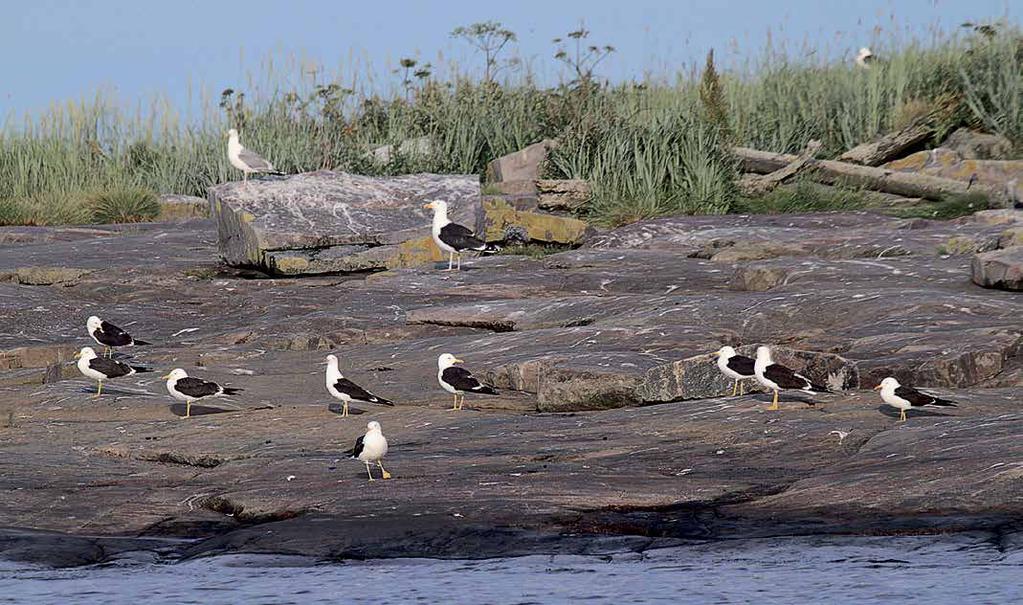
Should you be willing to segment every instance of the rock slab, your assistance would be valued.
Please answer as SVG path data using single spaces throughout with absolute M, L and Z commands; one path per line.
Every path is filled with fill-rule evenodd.
M 974 256 L 972 263 L 972 278 L 975 284 L 988 288 L 995 288 L 1014 291 L 1023 291 L 1023 246 L 1014 246 L 1009 248 L 980 253 Z
M 271 272 L 287 274 L 333 272 L 336 266 L 345 264 L 345 253 L 327 255 L 331 262 L 311 262 L 329 248 L 346 248 L 358 256 L 349 263 L 362 267 L 368 248 L 399 244 L 429 235 L 431 215 L 421 207 L 427 200 L 442 199 L 448 202 L 452 220 L 474 228 L 481 227 L 482 215 L 478 177 L 471 175 L 418 174 L 395 177 L 373 177 L 330 171 L 320 171 L 281 178 L 221 184 L 210 189 L 209 200 L 218 230 L 219 253 L 232 266 L 257 268 Z M 313 260 L 304 257 L 313 253 Z

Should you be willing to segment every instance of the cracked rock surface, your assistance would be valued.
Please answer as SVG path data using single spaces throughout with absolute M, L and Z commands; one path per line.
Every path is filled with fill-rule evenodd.
M 338 558 L 396 556 L 467 557 L 648 548 L 680 539 L 845 531 L 873 533 L 1011 527 L 1022 511 L 1023 298 L 972 284 L 969 255 L 938 255 L 939 245 L 953 237 L 987 238 L 1005 232 L 1006 222 L 979 215 L 953 222 L 905 221 L 867 213 L 798 216 L 684 217 L 648 221 L 599 236 L 587 247 L 539 258 L 500 256 L 468 260 L 459 274 L 424 266 L 369 275 L 258 279 L 217 262 L 217 229 L 212 221 L 68 229 L 0 228 L 0 274 L 15 276 L 42 266 L 74 280 L 0 280 L 0 440 L 0 507 L 5 513 L 0 556 L 64 565 L 88 563 L 128 549 L 150 549 L 190 556 L 221 552 L 279 552 Z M 726 398 L 733 385 L 715 371 L 710 353 L 726 343 L 749 350 L 761 342 L 775 346 L 777 359 L 839 390 L 808 405 L 804 395 L 782 394 L 782 412 L 768 412 L 766 392 Z M 71 354 L 88 343 L 84 320 L 94 313 L 155 344 L 123 353 L 158 371 L 108 383 L 100 400 L 89 399 L 95 388 L 70 365 Z M 367 408 L 346 419 L 331 412 L 319 364 L 329 351 L 338 355 L 346 377 L 398 403 L 394 408 Z M 497 397 L 467 397 L 467 410 L 452 413 L 450 396 L 436 385 L 436 356 L 452 351 L 501 391 Z M 174 367 L 245 390 L 235 398 L 196 405 L 188 420 L 157 377 Z M 906 424 L 869 389 L 887 374 L 960 402 L 959 408 L 911 412 Z M 395 479 L 368 483 L 362 465 L 343 456 L 370 419 L 380 421 L 392 447 L 385 464 Z

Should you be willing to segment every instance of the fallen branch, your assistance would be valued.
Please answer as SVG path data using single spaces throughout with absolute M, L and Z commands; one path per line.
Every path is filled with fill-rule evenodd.
M 837 160 L 866 166 L 875 167 L 904 156 L 906 152 L 921 145 L 934 136 L 935 132 L 935 127 L 927 122 L 910 126 L 904 129 L 881 137 L 877 140 L 861 144 L 843 153 Z
M 806 172 L 812 180 L 826 184 L 884 192 L 904 197 L 937 200 L 949 195 L 966 194 L 969 183 L 964 181 L 908 172 L 901 172 L 831 160 L 818 160 L 813 163 L 814 170 Z M 797 161 L 799 156 L 762 151 L 736 146 L 732 151 L 740 161 L 743 171 L 761 174 L 767 174 L 781 169 Z M 975 185 L 969 190 L 977 190 L 987 195 L 992 202 L 1005 206 L 1006 198 L 1005 191 L 996 188 Z
M 751 197 L 762 196 L 772 191 L 779 185 L 792 178 L 809 166 L 812 166 L 814 157 L 821 146 L 821 142 L 817 140 L 812 140 L 807 145 L 803 152 L 794 160 L 783 167 L 765 175 L 746 174 L 739 180 L 739 187 L 742 194 Z

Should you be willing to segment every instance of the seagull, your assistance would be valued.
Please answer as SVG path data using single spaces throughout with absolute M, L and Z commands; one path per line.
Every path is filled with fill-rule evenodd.
M 150 345 L 151 343 L 144 341 L 136 340 L 128 333 L 119 327 L 103 320 L 96 316 L 90 316 L 87 320 L 87 331 L 96 343 L 103 346 L 108 357 L 112 356 L 114 347 L 120 347 L 141 346 Z
M 382 473 L 382 479 L 391 479 L 391 474 L 382 467 L 382 460 L 388 450 L 388 443 L 382 432 L 380 423 L 376 421 L 370 421 L 367 425 L 367 432 L 356 440 L 354 447 L 348 453 L 352 459 L 358 459 L 365 463 L 369 481 L 375 481 L 371 471 L 370 463 L 376 462 Z
M 449 253 L 449 266 L 447 271 L 453 270 L 454 259 L 457 254 L 458 259 L 457 270 L 460 270 L 461 254 L 466 251 L 489 252 L 497 251 L 497 248 L 476 237 L 470 229 L 462 225 L 450 221 L 447 216 L 447 202 L 440 200 L 435 200 L 422 206 L 434 211 L 432 223 L 432 236 L 435 243 L 441 250 Z
M 465 392 L 496 395 L 496 391 L 493 387 L 480 383 L 467 369 L 455 367 L 455 364 L 464 363 L 462 359 L 457 359 L 454 355 L 446 353 L 439 356 L 438 361 L 438 382 L 445 390 L 454 395 L 454 403 L 453 410 L 461 410 L 464 403 L 464 396 Z
M 284 173 L 274 168 L 272 164 L 254 152 L 244 147 L 240 143 L 237 130 L 232 128 L 227 132 L 228 140 L 227 154 L 230 165 L 243 172 L 243 180 L 247 181 L 249 174 L 260 173 L 283 175 Z
M 882 400 L 886 403 L 899 409 L 901 422 L 907 420 L 906 411 L 914 407 L 934 406 L 941 407 L 957 407 L 957 403 L 923 393 L 910 387 L 903 386 L 893 377 L 887 377 L 873 390 L 879 390 Z
M 186 413 L 184 417 L 190 417 L 190 407 L 193 402 L 201 399 L 218 397 L 226 395 L 231 396 L 243 390 L 239 388 L 223 387 L 217 383 L 187 376 L 185 370 L 179 368 L 162 377 L 166 382 L 167 390 L 174 398 L 186 402 Z
M 814 383 L 807 378 L 786 367 L 773 362 L 770 349 L 764 345 L 757 348 L 754 370 L 757 381 L 765 387 L 774 391 L 773 403 L 769 410 L 779 410 L 778 399 L 780 390 L 799 390 L 811 393 L 824 393 L 829 392 L 828 388 Z
M 855 58 L 854 61 L 857 66 L 863 69 L 870 69 L 872 64 L 877 60 L 873 52 L 867 47 L 862 47 Z
M 735 381 L 731 395 L 735 396 L 742 393 L 740 389 L 742 379 L 755 378 L 754 360 L 748 357 L 737 354 L 734 348 L 730 346 L 724 346 L 712 355 L 717 356 L 717 367 L 724 374 Z
M 97 356 L 96 352 L 90 347 L 83 347 L 74 357 L 77 361 L 77 367 L 83 375 L 98 382 L 97 394 L 93 397 L 98 399 L 101 395 L 103 381 L 115 378 L 132 375 L 138 373 L 151 372 L 151 369 L 139 366 L 132 366 L 115 360 Z
M 344 378 L 338 367 L 338 358 L 332 354 L 327 356 L 326 387 L 330 394 L 343 402 L 342 417 L 347 417 L 349 413 L 349 402 L 371 403 L 390 406 L 395 405 L 392 401 L 376 396 L 349 380 Z

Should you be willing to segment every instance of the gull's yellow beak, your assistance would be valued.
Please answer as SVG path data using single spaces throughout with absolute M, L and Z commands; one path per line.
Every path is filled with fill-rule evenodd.
M 436 207 L 435 206 L 434 202 L 430 202 L 423 205 L 423 208 L 429 209 L 433 209 Z
M 878 391 L 882 389 L 882 384 L 881 386 L 880 384 L 874 387 L 873 386 L 873 390 Z
M 161 379 L 166 380 L 170 379 L 170 374 L 169 374 L 162 376 Z
M 82 354 L 80 350 L 79 352 L 75 352 L 77 353 L 72 357 L 75 359 L 80 359 Z
M 464 361 L 460 359 L 457 358 L 453 360 L 453 363 L 464 363 Z
M 719 351 L 714 351 L 714 352 L 710 354 L 713 354 L 711 355 L 716 357 L 721 355 L 721 352 Z

